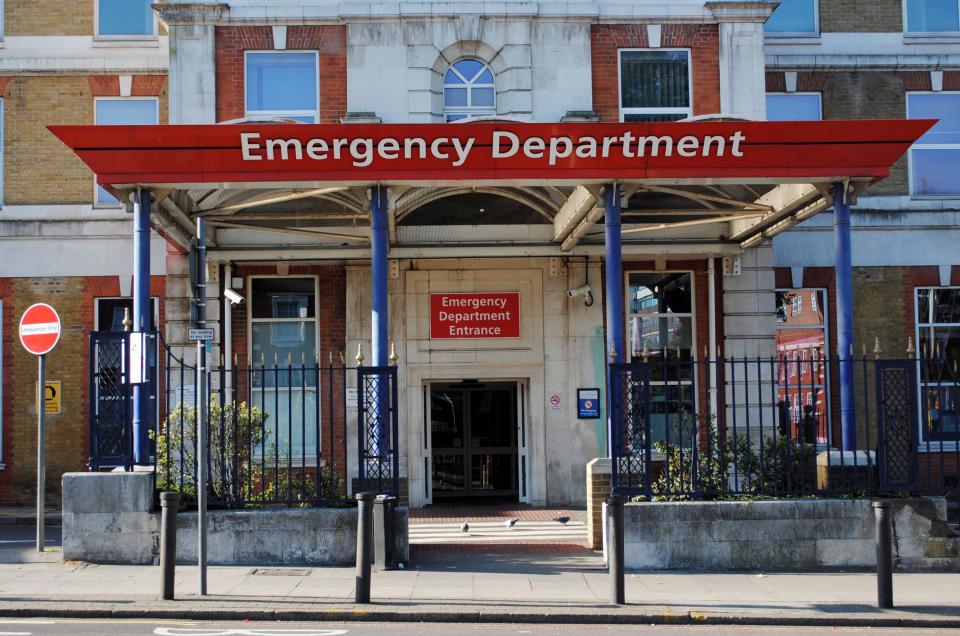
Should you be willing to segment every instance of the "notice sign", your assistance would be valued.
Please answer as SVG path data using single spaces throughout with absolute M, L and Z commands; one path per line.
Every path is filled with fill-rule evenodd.
M 578 388 L 577 393 L 578 419 L 599 419 L 600 415 L 599 410 L 599 400 L 600 392 L 599 388 Z
M 50 414 L 59 414 L 61 411 L 61 381 L 45 381 L 44 404 L 44 412 Z
M 430 293 L 430 337 L 434 339 L 493 338 L 518 338 L 520 334 L 519 311 L 519 292 L 494 292 L 492 293 Z

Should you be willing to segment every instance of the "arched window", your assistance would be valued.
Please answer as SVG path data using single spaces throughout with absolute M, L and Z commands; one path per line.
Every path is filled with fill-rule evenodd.
M 461 59 L 450 66 L 444 77 L 444 115 L 447 122 L 471 117 L 496 114 L 494 79 L 491 70 L 483 63 L 474 59 Z

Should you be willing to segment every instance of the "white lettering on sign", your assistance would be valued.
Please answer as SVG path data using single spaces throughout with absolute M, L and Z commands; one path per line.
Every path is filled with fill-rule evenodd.
M 719 135 L 686 135 L 676 139 L 671 135 L 637 136 L 628 131 L 616 136 L 582 136 L 575 141 L 567 136 L 529 136 L 522 140 L 518 134 L 508 131 L 493 131 L 490 145 L 492 159 L 505 159 L 520 155 L 529 159 L 544 160 L 551 166 L 572 155 L 587 159 L 604 159 L 619 154 L 626 158 L 663 157 L 679 156 L 684 157 L 702 157 L 744 156 L 740 145 L 747 139 L 740 130 L 726 137 Z M 429 158 L 449 161 L 453 167 L 464 166 L 477 143 L 476 137 L 438 137 L 429 141 L 421 137 L 372 139 L 368 138 L 315 138 L 304 141 L 297 138 L 262 138 L 259 132 L 239 133 L 243 161 L 307 159 L 317 161 L 350 159 L 355 167 L 366 167 L 378 159 L 386 161 Z
M 20 326 L 20 335 L 23 336 L 34 335 L 51 334 L 58 333 L 60 329 L 59 323 L 54 322 L 52 323 L 44 323 L 24 324 Z

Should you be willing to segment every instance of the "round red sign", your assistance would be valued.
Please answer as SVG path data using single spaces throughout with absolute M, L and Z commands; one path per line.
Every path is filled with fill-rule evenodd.
M 47 304 L 40 303 L 30 306 L 24 313 L 20 322 L 19 332 L 22 345 L 29 352 L 35 355 L 44 355 L 53 349 L 59 340 L 61 329 L 60 319 L 56 311 Z

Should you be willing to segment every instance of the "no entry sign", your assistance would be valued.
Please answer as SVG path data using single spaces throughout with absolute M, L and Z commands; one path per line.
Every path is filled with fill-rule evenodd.
M 61 331 L 60 319 L 56 311 L 47 304 L 40 303 L 30 306 L 24 313 L 20 322 L 19 332 L 22 345 L 29 352 L 35 355 L 43 355 L 51 351 L 58 342 Z

